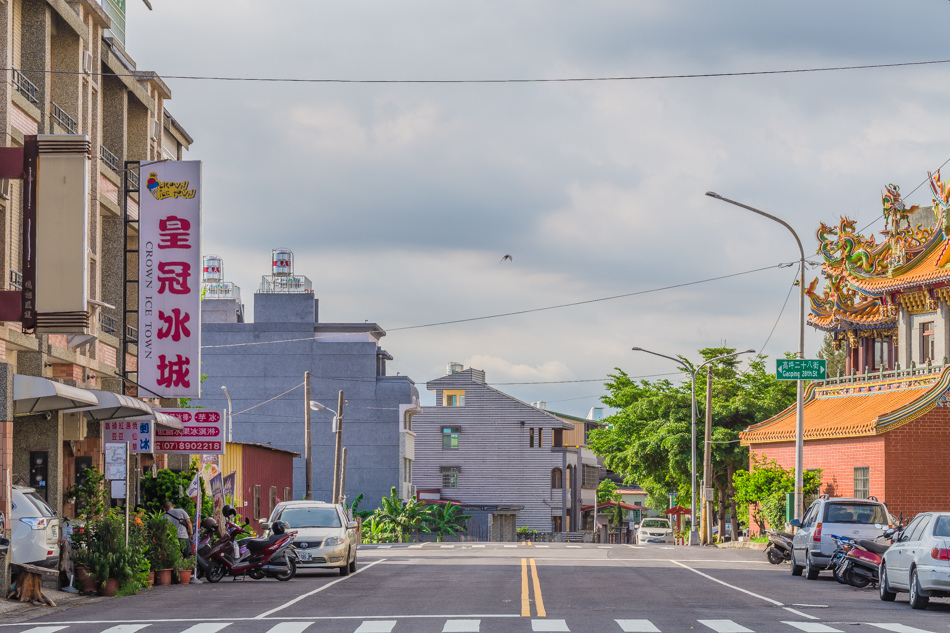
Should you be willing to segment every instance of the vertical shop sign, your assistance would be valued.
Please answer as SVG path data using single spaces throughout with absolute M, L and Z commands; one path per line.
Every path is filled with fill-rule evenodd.
M 152 393 L 164 397 L 200 397 L 200 227 L 201 161 L 169 161 L 142 167 L 145 184 L 140 193 L 138 383 Z

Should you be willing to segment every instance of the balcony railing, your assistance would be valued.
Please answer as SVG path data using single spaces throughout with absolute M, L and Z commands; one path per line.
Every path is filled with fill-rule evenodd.
M 50 115 L 51 120 L 57 123 L 70 134 L 76 134 L 78 123 L 59 106 L 54 102 L 50 101 L 51 106 Z
M 10 272 L 10 288 L 13 290 L 22 290 L 23 281 L 23 277 L 21 272 L 12 270 Z
M 100 312 L 99 314 L 100 330 L 105 333 L 115 336 L 118 336 L 118 326 L 117 319 L 112 316 L 106 315 Z
M 937 364 L 930 362 L 919 364 L 912 362 L 910 367 L 902 369 L 899 366 L 893 370 L 881 369 L 873 370 L 867 367 L 864 372 L 836 377 L 831 377 L 819 383 L 826 385 L 838 385 L 890 379 L 912 378 L 918 376 L 923 376 L 942 372 L 946 367 L 948 359 L 944 358 L 942 363 Z
M 127 173 L 127 186 L 129 189 L 133 189 L 137 190 L 139 187 L 139 174 L 134 169 L 130 169 Z
M 132 326 L 126 325 L 126 331 L 127 339 L 132 342 L 138 342 L 138 329 Z
M 35 105 L 39 107 L 39 88 L 27 78 L 17 69 L 13 69 L 12 73 L 13 79 L 13 84 L 17 91 L 21 93 L 26 99 Z
M 241 297 L 240 292 L 240 288 L 232 282 L 211 282 L 202 284 L 201 288 L 204 294 L 203 299 L 234 299 L 240 303 Z
M 107 149 L 104 145 L 100 145 L 100 160 L 117 173 L 120 171 L 119 166 L 119 160 L 117 156 Z

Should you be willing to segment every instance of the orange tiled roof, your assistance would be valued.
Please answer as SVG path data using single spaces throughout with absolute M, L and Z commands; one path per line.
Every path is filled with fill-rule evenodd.
M 946 393 L 950 384 L 950 367 L 941 371 L 943 373 L 883 380 L 836 384 L 813 383 L 808 390 L 804 407 L 804 439 L 822 439 L 878 435 L 915 419 L 939 404 L 943 406 L 947 399 Z M 752 426 L 739 434 L 743 445 L 795 440 L 796 413 L 794 405 L 772 418 Z
M 881 304 L 875 300 L 852 312 L 836 311 L 832 314 L 820 316 L 813 313 L 808 316 L 808 323 L 814 327 L 824 330 L 840 329 L 836 326 L 843 324 L 851 324 L 861 327 L 867 327 L 891 325 L 896 323 L 896 317 L 888 315 L 882 308 Z
M 895 275 L 870 278 L 857 276 L 848 271 L 843 271 L 851 286 L 867 294 L 879 296 L 883 293 L 937 283 L 950 281 L 950 269 L 945 258 L 950 242 L 945 237 L 937 241 L 926 251 L 904 266 L 895 271 Z

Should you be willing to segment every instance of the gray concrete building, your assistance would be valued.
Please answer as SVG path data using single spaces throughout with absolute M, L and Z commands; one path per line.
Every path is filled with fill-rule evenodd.
M 292 253 L 279 249 L 274 251 L 272 274 L 263 277 L 260 291 L 254 294 L 253 322 L 245 322 L 239 291 L 219 277 L 205 281 L 217 290 L 206 293 L 202 308 L 202 372 L 208 376 L 202 387 L 201 407 L 226 411 L 230 395 L 233 440 L 263 444 L 305 455 L 304 428 L 305 400 L 302 383 L 308 370 L 311 377 L 311 398 L 332 410 L 337 408 L 338 391 L 343 390 L 345 396 L 343 443 L 347 450 L 346 493 L 349 500 L 363 492 L 362 509 L 374 509 L 394 485 L 404 498 L 410 497 L 414 438 L 411 429 L 413 415 L 421 411 L 417 389 L 407 376 L 387 376 L 386 363 L 393 358 L 379 345 L 385 331 L 375 323 L 322 323 L 319 319 L 319 304 L 306 277 L 293 274 Z M 329 501 L 332 495 L 335 437 L 331 430 L 333 415 L 327 411 L 312 411 L 313 499 Z M 293 498 L 301 499 L 305 492 L 305 463 L 302 457 L 294 462 Z

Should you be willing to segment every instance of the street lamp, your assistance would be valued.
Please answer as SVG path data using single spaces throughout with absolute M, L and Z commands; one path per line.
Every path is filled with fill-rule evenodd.
M 232 441 L 232 430 L 233 426 L 232 411 L 232 406 L 230 397 L 226 386 L 222 386 L 221 389 L 223 390 L 228 402 L 228 409 L 227 432 L 227 441 L 230 442 Z
M 632 350 L 643 352 L 671 360 L 684 366 L 691 376 L 691 526 L 689 540 L 689 545 L 698 545 L 698 535 L 696 515 L 697 506 L 696 491 L 696 416 L 697 408 L 695 390 L 695 379 L 697 374 L 703 367 L 724 359 L 748 353 L 755 353 L 755 350 L 747 350 L 730 354 L 719 356 L 709 360 L 694 368 L 682 359 L 658 353 L 638 347 L 633 347 Z
M 801 240 L 795 231 L 788 223 L 777 217 L 757 209 L 721 196 L 714 192 L 708 191 L 705 195 L 739 207 L 770 219 L 782 225 L 792 233 L 800 251 L 800 304 L 799 359 L 805 359 L 805 256 Z M 798 379 L 796 393 L 795 489 L 795 507 L 794 518 L 801 520 L 803 513 L 803 442 L 804 428 L 803 401 L 804 381 Z
M 342 470 L 343 466 L 342 462 L 343 458 L 342 452 L 343 408 L 347 403 L 343 396 L 343 391 L 341 390 L 338 397 L 338 405 L 337 410 L 333 410 L 318 402 L 313 400 L 309 400 L 309 409 L 316 411 L 326 410 L 334 414 L 334 426 L 333 431 L 336 435 L 333 483 L 332 500 L 334 504 L 341 503 L 343 494 L 342 487 Z

